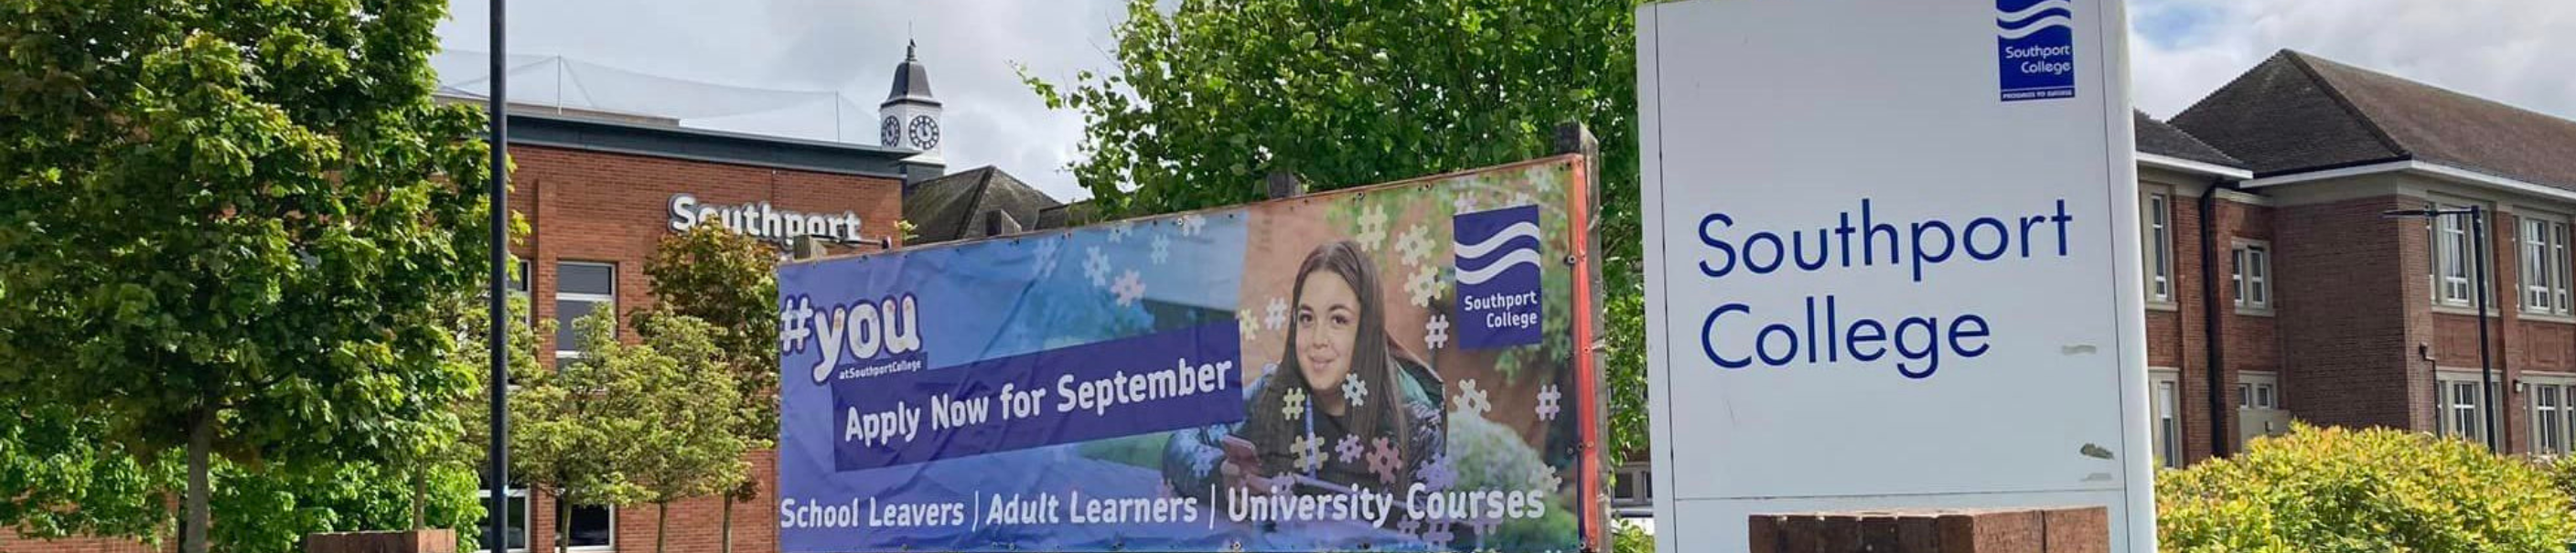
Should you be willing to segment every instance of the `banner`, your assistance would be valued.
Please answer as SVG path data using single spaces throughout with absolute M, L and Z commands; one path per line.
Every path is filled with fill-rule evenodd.
M 1597 487 L 1595 373 L 1584 344 L 1590 343 L 1589 196 L 1582 157 L 1565 157 L 1245 206 L 787 265 L 780 268 L 782 404 L 777 516 L 782 551 L 798 553 L 873 551 L 1574 551 L 1598 533 Z

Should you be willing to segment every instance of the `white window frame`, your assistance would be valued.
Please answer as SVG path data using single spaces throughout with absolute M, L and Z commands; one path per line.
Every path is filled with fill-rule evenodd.
M 2152 448 L 2159 466 L 2166 468 L 2181 468 L 2186 433 L 2179 412 L 2183 393 L 2178 370 L 2164 368 L 2150 368 L 2151 410 L 2150 415 Z
M 556 265 L 557 287 L 553 300 L 557 303 L 571 301 L 601 304 L 592 310 L 593 314 L 605 312 L 615 316 L 617 305 L 616 293 L 619 287 L 617 264 L 612 262 L 568 261 L 558 261 Z M 584 266 L 603 267 L 609 270 L 609 290 L 608 294 L 565 292 L 561 290 L 563 270 L 567 266 Z M 578 359 L 584 354 L 566 340 L 558 338 L 555 345 L 555 357 L 559 359 Z M 562 320 L 558 308 L 557 322 L 563 328 L 571 328 L 575 321 Z
M 2525 314 L 2560 316 L 2576 315 L 2576 305 L 2571 305 L 2569 290 L 2569 225 L 2565 221 L 2526 212 L 2517 214 L 2518 225 L 2516 239 L 2521 262 L 2519 276 L 2521 306 Z
M 2248 371 L 2238 373 L 2238 405 L 2241 410 L 2280 410 L 2279 378 L 2277 373 Z
M 2272 263 L 2273 253 L 2268 241 L 2252 240 L 2237 240 L 2230 251 L 2231 293 L 2235 307 L 2240 311 L 2260 314 L 2270 312 L 2277 298 L 2271 285 L 2273 278 Z
M 512 486 L 506 489 L 506 496 L 518 500 L 516 511 L 518 521 L 510 530 L 521 537 L 520 547 L 513 547 L 506 550 L 511 553 L 520 553 L 530 551 L 535 544 L 532 533 L 532 520 L 533 502 L 528 500 L 528 489 L 524 486 Z M 476 497 L 477 504 L 487 507 L 486 519 L 479 521 L 474 538 L 475 553 L 490 553 L 485 534 L 490 514 L 487 509 L 491 499 L 491 492 L 489 486 L 478 486 Z
M 2484 394 L 2480 393 L 2481 378 L 2475 370 L 2459 370 L 2444 369 L 2436 371 L 2436 424 L 2439 436 L 2455 437 L 2481 444 L 2485 443 L 2488 421 Z
M 2558 457 L 2568 455 L 2572 449 L 2576 449 L 2576 375 L 2527 374 L 2522 379 L 2527 387 L 2529 421 L 2526 426 L 2530 427 L 2532 434 L 2531 451 L 2535 456 Z
M 1615 475 L 1611 501 L 1614 507 L 1638 507 L 1651 506 L 1653 501 L 1652 479 L 1654 474 L 1649 463 L 1626 463 L 1614 469 Z M 1632 493 L 1620 493 L 1626 491 Z
M 577 552 L 608 552 L 617 550 L 618 520 L 618 509 L 614 506 L 592 506 L 572 505 L 572 509 L 594 508 L 605 510 L 607 514 L 608 528 L 607 526 L 608 543 L 604 545 L 582 545 L 568 546 L 566 551 Z M 569 540 L 570 532 L 565 530 L 566 539 Z M 566 517 L 565 524 L 570 525 L 570 518 Z
M 2172 237 L 2172 194 L 2161 190 L 2149 191 L 2141 204 L 2141 219 L 2144 244 L 2146 283 L 2146 298 L 2149 303 L 2170 304 L 2175 303 Z
M 2469 257 L 2474 246 L 2466 217 L 2457 215 L 2436 215 L 2427 218 L 2429 265 L 2432 299 L 2437 306 L 2470 307 L 2474 305 L 2476 289 L 2472 288 L 2472 269 Z M 2467 205 L 2436 201 L 2427 207 L 2439 211 L 2467 210 Z

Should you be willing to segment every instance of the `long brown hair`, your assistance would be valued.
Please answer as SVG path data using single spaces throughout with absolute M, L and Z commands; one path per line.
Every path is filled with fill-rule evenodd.
M 1350 372 L 1365 384 L 1377 401 L 1368 401 L 1349 410 L 1344 426 L 1352 435 L 1366 438 L 1390 437 L 1398 453 L 1411 451 L 1413 429 L 1403 405 L 1401 362 L 1413 359 L 1385 330 L 1385 306 L 1375 266 L 1353 241 L 1343 240 L 1319 245 L 1302 263 L 1292 286 L 1292 306 L 1301 300 L 1307 279 L 1325 272 L 1343 279 L 1353 290 L 1359 302 L 1358 326 L 1354 336 Z M 1313 390 L 1302 371 L 1297 350 L 1298 331 L 1296 325 L 1289 324 L 1278 367 L 1272 371 L 1250 415 L 1255 436 L 1278 443 L 1256 443 L 1262 451 L 1286 451 L 1292 438 L 1305 432 L 1302 422 L 1281 415 L 1288 390 Z M 1404 460 L 1397 485 L 1409 483 L 1411 459 Z

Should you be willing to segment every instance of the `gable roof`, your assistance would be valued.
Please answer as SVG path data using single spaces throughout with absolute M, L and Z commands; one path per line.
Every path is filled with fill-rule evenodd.
M 994 167 L 988 166 L 933 178 L 911 185 L 904 198 L 904 218 L 915 224 L 914 235 L 906 241 L 910 244 L 926 244 L 988 235 L 980 222 L 982 213 L 997 210 L 1008 215 L 1024 229 L 1037 229 L 1040 212 L 1063 205 L 1059 201 Z
M 2136 149 L 2139 153 L 2159 155 L 2241 169 L 2245 163 L 2171 125 L 2153 118 L 2142 112 L 2133 111 L 2133 131 Z
M 2576 190 L 2576 122 L 2297 52 L 2284 49 L 2171 119 L 2174 126 L 2242 161 L 2260 177 L 2402 160 L 2431 163 L 2568 190 Z

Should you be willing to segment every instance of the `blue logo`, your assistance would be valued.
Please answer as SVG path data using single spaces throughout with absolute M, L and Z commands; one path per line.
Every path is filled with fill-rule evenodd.
M 1998 33 L 1997 38 L 2001 101 L 2071 98 L 2076 95 L 2072 0 L 1996 0 Z
M 1488 349 L 1540 343 L 1542 336 L 1541 272 L 1543 261 L 1537 206 L 1526 205 L 1489 211 L 1457 214 L 1452 221 L 1458 285 L 1459 343 L 1465 349 Z

